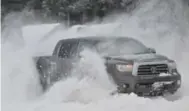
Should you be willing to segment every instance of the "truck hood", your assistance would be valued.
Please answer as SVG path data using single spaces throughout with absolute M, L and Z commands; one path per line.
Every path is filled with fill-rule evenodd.
M 169 60 L 166 56 L 150 53 L 152 54 L 140 54 L 128 55 L 114 56 L 110 56 L 109 59 L 110 57 L 112 61 L 118 61 L 122 62 L 126 61 L 129 62 L 127 61 L 138 62 L 148 62 L 163 61 L 168 61 Z

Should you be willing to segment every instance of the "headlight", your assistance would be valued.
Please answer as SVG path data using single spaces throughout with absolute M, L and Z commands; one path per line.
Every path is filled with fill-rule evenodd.
M 169 61 L 168 65 L 169 67 L 169 72 L 175 74 L 177 74 L 177 66 L 175 62 L 173 61 Z
M 125 65 L 127 64 L 117 64 L 116 67 L 118 71 L 123 72 L 132 72 L 133 68 L 133 65 L 129 64 Z
M 176 69 L 177 67 L 176 63 L 174 61 L 170 61 L 169 64 L 170 69 Z

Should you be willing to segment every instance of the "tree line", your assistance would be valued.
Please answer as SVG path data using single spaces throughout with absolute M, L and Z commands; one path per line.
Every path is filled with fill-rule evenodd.
M 43 17 L 46 17 L 54 19 L 58 21 L 68 21 L 69 24 L 76 24 L 80 23 L 80 24 L 93 20 L 94 18 L 98 18 L 100 19 L 107 15 L 107 14 L 111 13 L 115 11 L 129 11 L 136 7 L 135 6 L 135 5 L 138 0 L 16 0 L 17 4 L 15 4 L 15 7 L 18 7 L 18 9 L 23 7 L 28 9 L 30 10 L 34 10 L 41 13 Z M 10 5 L 8 5 L 7 6 L 8 2 L 6 2 L 6 6 L 4 2 L 4 6 L 3 3 L 3 2 L 8 0 L 5 0 L 2 0 L 2 6 L 5 8 L 1 11 L 4 11 L 11 12 L 6 9 L 12 10 L 10 8 Z M 25 5 L 17 5 L 18 3 L 23 4 L 22 3 Z M 1 12 L 5 15 L 6 12 Z M 12 9 L 15 10 L 16 8 Z M 14 0 L 12 0 L 12 1 L 16 1 Z

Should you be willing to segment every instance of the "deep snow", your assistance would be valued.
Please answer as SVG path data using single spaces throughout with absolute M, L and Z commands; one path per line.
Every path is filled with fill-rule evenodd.
M 7 111 L 63 111 L 61 110 L 70 111 L 76 110 L 79 111 L 102 111 L 106 110 L 115 111 L 120 111 L 124 110 L 133 111 L 188 111 L 189 109 L 188 103 L 189 99 L 189 77 L 188 72 L 189 58 L 188 60 L 189 52 L 189 35 L 188 31 L 189 27 L 188 22 L 188 18 L 189 12 L 184 11 L 182 7 L 184 4 L 177 0 L 152 0 L 140 5 L 134 13 L 130 14 L 123 14 L 115 15 L 118 17 L 112 22 L 108 22 L 113 17 L 109 17 L 105 20 L 107 24 L 97 24 L 87 25 L 78 31 L 76 26 L 68 29 L 62 28 L 61 27 L 57 28 L 57 24 L 48 26 L 50 27 L 44 26 L 28 27 L 22 28 L 25 44 L 23 45 L 17 45 L 17 41 L 13 41 L 21 36 L 14 29 L 10 31 L 8 41 L 2 45 L 2 55 L 1 53 L 2 61 L 1 70 L 2 84 L 2 110 Z M 179 97 L 175 102 L 171 96 L 168 100 L 162 97 L 156 98 L 148 98 L 138 97 L 133 94 L 129 95 L 125 94 L 110 96 L 109 93 L 116 88 L 107 76 L 107 75 L 104 69 L 103 62 L 98 56 L 92 52 L 88 51 L 82 53 L 87 57 L 80 62 L 77 68 L 73 72 L 73 77 L 65 81 L 61 81 L 57 83 L 45 94 L 41 95 L 38 81 L 38 77 L 31 56 L 51 54 L 55 44 L 60 39 L 82 36 L 85 35 L 118 35 L 131 36 L 141 41 L 148 46 L 156 49 L 158 53 L 163 54 L 175 60 L 176 60 L 179 70 L 182 75 L 182 87 L 177 94 Z M 43 38 L 45 33 L 49 33 L 49 37 Z

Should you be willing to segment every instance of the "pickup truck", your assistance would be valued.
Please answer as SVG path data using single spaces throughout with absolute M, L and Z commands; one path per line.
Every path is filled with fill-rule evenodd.
M 168 93 L 173 94 L 180 88 L 181 84 L 181 76 L 178 71 L 175 61 L 170 59 L 167 57 L 162 55 L 156 54 L 155 49 L 147 47 L 139 41 L 133 38 L 129 37 L 120 37 L 114 36 L 110 37 L 100 36 L 92 36 L 90 37 L 82 37 L 59 40 L 55 47 L 53 52 L 51 56 L 42 56 L 35 58 L 36 66 L 40 76 L 40 82 L 42 86 L 44 91 L 48 90 L 53 84 L 60 80 L 65 79 L 69 77 L 69 73 L 73 68 L 75 62 L 81 58 L 80 52 L 85 48 L 89 48 L 93 51 L 95 51 L 99 54 L 101 58 L 105 60 L 105 64 L 108 75 L 113 78 L 114 83 L 116 84 L 118 93 L 130 93 L 134 92 L 136 94 L 140 96 L 161 96 Z

